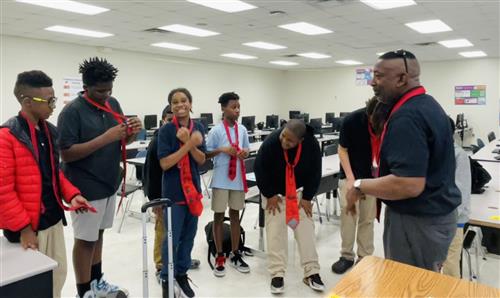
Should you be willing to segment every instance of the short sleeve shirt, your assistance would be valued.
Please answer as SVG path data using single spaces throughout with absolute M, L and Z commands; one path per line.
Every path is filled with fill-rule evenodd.
M 185 202 L 185 197 L 182 188 L 180 174 L 180 170 L 176 164 L 166 171 L 163 172 L 162 187 L 162 196 L 168 198 L 174 202 Z M 161 159 L 178 151 L 180 147 L 180 141 L 176 138 L 177 131 L 176 126 L 172 123 L 168 123 L 160 128 L 158 136 L 158 159 Z M 200 176 L 198 166 L 196 162 L 189 152 L 189 155 L 191 171 L 193 182 L 198 191 L 201 193 L 200 180 Z M 204 136 L 204 130 L 203 125 L 197 122 L 194 122 L 193 131 L 199 131 Z M 197 148 L 206 153 L 206 146 L 204 137 L 202 145 Z
M 241 176 L 241 164 L 238 159 L 236 163 L 237 167 L 236 172 L 236 176 L 234 180 L 230 180 L 228 176 L 230 159 L 230 156 L 224 153 L 221 153 L 214 157 L 214 165 L 211 186 L 213 188 L 232 190 L 244 190 L 242 179 L 247 179 Z M 222 147 L 228 147 L 230 145 L 223 122 L 221 122 L 212 128 L 208 134 L 207 143 L 207 151 L 210 152 Z M 249 149 L 249 142 L 247 130 L 243 125 L 238 124 L 239 145 L 241 149 Z M 229 128 L 231 139 L 232 141 L 236 139 L 234 126 Z
M 79 160 L 61 164 L 67 178 L 81 191 L 83 196 L 91 201 L 105 198 L 115 194 L 120 183 L 120 177 L 121 146 L 120 141 L 116 141 L 96 150 L 91 154 Z M 60 114 L 58 120 L 58 127 L 59 133 L 58 144 L 61 150 L 65 150 L 76 144 L 85 143 L 101 135 L 114 126 L 118 125 L 118 121 L 109 113 L 101 110 L 92 105 L 85 100 L 80 92 L 78 97 L 66 105 Z M 108 101 L 112 109 L 122 115 L 122 110 L 117 100 L 111 97 Z
M 395 112 L 389 121 L 381 149 L 380 176 L 392 174 L 401 177 L 425 177 L 426 181 L 424 190 L 418 197 L 393 201 L 386 200 L 385 203 L 396 211 L 402 213 L 425 216 L 444 215 L 453 211 L 461 203 L 461 194 L 455 183 L 455 158 L 452 132 L 447 115 L 434 98 L 425 94 L 411 99 Z
M 340 130 L 339 141 L 340 146 L 347 149 L 349 157 L 349 160 L 355 179 L 372 178 L 371 167 L 371 150 L 370 137 L 368 129 L 368 117 L 366 113 L 366 107 L 355 111 L 346 116 L 343 122 Z M 339 178 L 342 179 L 346 178 L 344 170 L 340 165 L 340 171 Z

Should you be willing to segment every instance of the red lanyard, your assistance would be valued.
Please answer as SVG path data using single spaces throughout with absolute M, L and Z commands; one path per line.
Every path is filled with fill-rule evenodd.
M 225 119 L 223 122 L 227 137 L 229 142 L 231 146 L 235 148 L 238 153 L 242 150 L 239 146 L 238 124 L 235 120 L 234 126 L 235 132 L 235 139 L 236 139 L 234 143 L 232 142 L 231 137 L 229 130 L 229 124 Z M 229 165 L 228 176 L 230 180 L 234 180 L 236 176 L 236 167 L 237 169 L 236 163 L 238 158 L 235 156 L 230 156 L 230 161 Z M 240 163 L 241 177 L 245 193 L 249 190 L 248 189 L 246 178 L 246 170 L 244 162 L 242 159 L 239 159 Z
M 391 118 L 393 114 L 397 111 L 408 101 L 414 97 L 418 96 L 419 95 L 425 94 L 426 92 L 425 88 L 421 86 L 418 87 L 413 89 L 404 94 L 401 98 L 395 105 L 391 111 L 384 125 L 382 133 L 381 133 L 379 145 L 377 150 L 375 151 L 377 152 L 376 157 L 376 161 L 377 165 L 380 165 L 380 154 L 383 143 L 387 130 L 388 125 Z M 378 170 L 377 176 L 379 176 L 379 172 Z
M 81 207 L 68 207 L 63 204 L 60 196 L 58 180 L 59 169 L 56 166 L 56 165 L 53 153 L 53 146 L 51 138 L 52 137 L 49 130 L 46 122 L 42 120 L 40 122 L 43 126 L 44 131 L 46 136 L 48 140 L 50 161 L 52 178 L 51 180 L 52 184 L 53 192 L 55 196 L 56 200 L 62 209 L 68 211 L 73 211 L 78 209 Z M 33 147 L 36 160 L 40 163 L 40 158 L 38 148 L 38 142 L 36 137 L 35 126 L 29 121 L 27 116 L 22 112 L 20 114 L 26 121 L 28 125 L 30 133 L 31 142 Z M 45 207 L 41 199 L 41 213 L 45 213 Z
M 103 106 L 93 100 L 88 96 L 87 92 L 84 92 L 83 96 L 86 100 L 88 102 L 99 109 L 111 114 L 116 120 L 120 125 L 128 119 L 125 116 L 112 110 L 112 109 L 108 101 L 105 102 L 105 106 Z M 123 175 L 123 179 L 121 189 L 121 196 L 117 210 L 117 214 L 118 214 L 125 196 L 126 184 L 127 163 L 126 161 L 127 157 L 126 156 L 126 142 L 125 138 L 120 140 L 121 144 L 121 152 L 122 162 L 124 166 Z

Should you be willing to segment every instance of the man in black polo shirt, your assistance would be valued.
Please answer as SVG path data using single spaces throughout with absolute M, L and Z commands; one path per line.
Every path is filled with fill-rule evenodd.
M 334 273 L 341 274 L 353 266 L 354 262 L 355 254 L 353 249 L 355 240 L 357 243 L 357 251 L 358 261 L 362 258 L 373 253 L 374 249 L 373 236 L 373 224 L 376 214 L 376 198 L 367 194 L 356 205 L 358 213 L 355 215 L 347 214 L 346 209 L 347 204 L 346 197 L 347 190 L 352 189 L 355 179 L 372 178 L 372 161 L 371 138 L 379 138 L 382 125 L 376 123 L 373 125 L 372 116 L 376 108 L 382 106 L 375 96 L 366 102 L 366 107 L 354 111 L 344 118 L 340 132 L 339 139 L 339 147 L 338 152 L 340 161 L 339 190 L 341 210 L 340 221 L 340 231 L 342 243 L 341 248 L 341 258 L 331 266 Z M 384 112 L 382 108 L 378 108 L 379 111 Z
M 111 295 L 118 297 L 126 296 L 126 291 L 108 283 L 103 277 L 102 270 L 102 260 L 103 234 L 104 230 L 112 227 L 114 217 L 116 193 L 120 182 L 120 164 L 124 143 L 132 141 L 137 133 L 141 130 L 142 126 L 137 118 L 126 119 L 117 100 L 111 96 L 114 80 L 118 70 L 104 59 L 100 59 L 96 57 L 83 62 L 80 66 L 84 88 L 78 97 L 65 106 L 58 119 L 58 127 L 60 131 L 59 144 L 64 165 L 64 170 L 69 180 L 77 186 L 97 210 L 97 213 L 78 214 L 71 213 L 75 239 L 73 251 L 73 261 L 78 293 L 78 297 L 104 297 Z
M 457 216 L 456 209 L 461 201 L 461 195 L 455 183 L 455 161 L 452 134 L 446 113 L 432 96 L 426 94 L 419 81 L 420 67 L 416 57 L 408 51 L 400 50 L 383 54 L 374 67 L 374 78 L 372 85 L 375 95 L 392 108 L 381 137 L 381 147 L 379 159 L 379 178 L 355 180 L 354 187 L 347 195 L 349 204 L 348 209 L 355 213 L 354 204 L 362 194 L 372 195 L 382 199 L 386 205 L 383 242 L 386 258 L 430 270 L 438 271 L 446 259 L 448 248 L 456 230 Z

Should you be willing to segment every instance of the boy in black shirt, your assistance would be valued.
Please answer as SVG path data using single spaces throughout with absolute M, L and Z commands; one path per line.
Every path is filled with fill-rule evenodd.
M 299 247 L 301 263 L 304 268 L 304 282 L 313 289 L 317 291 L 324 291 L 324 285 L 319 275 L 320 268 L 315 243 L 314 224 L 312 218 L 312 207 L 311 200 L 315 196 L 320 182 L 322 169 L 322 158 L 319 145 L 311 128 L 306 126 L 301 120 L 292 119 L 282 128 L 268 136 L 260 148 L 256 159 L 254 168 L 258 186 L 263 196 L 262 207 L 268 211 L 266 218 L 266 234 L 268 250 L 268 270 L 271 275 L 271 293 L 275 294 L 284 292 L 284 278 L 287 261 L 287 224 L 294 229 L 295 238 Z M 296 190 L 303 187 L 302 191 Z

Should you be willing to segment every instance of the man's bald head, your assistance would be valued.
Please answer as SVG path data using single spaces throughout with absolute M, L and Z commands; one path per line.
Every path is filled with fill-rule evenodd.
M 304 136 L 306 132 L 306 127 L 305 123 L 301 120 L 297 119 L 291 119 L 291 120 L 287 122 L 286 127 L 289 131 L 293 133 L 298 139 L 302 139 Z
M 420 67 L 418 61 L 413 53 L 403 50 L 394 51 L 388 52 L 380 56 L 379 59 L 374 68 L 374 78 L 371 85 L 372 85 L 375 95 L 379 97 L 382 102 L 391 105 L 401 96 L 409 90 L 420 85 L 419 77 L 420 75 Z

